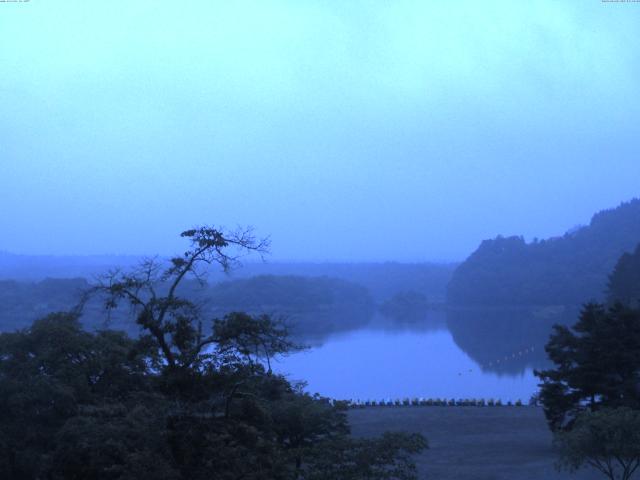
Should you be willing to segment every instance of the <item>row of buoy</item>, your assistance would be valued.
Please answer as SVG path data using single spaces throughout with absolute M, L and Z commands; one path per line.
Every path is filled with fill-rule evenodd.
M 482 398 L 476 399 L 460 399 L 420 398 L 408 399 L 403 399 L 363 400 L 346 400 L 342 401 L 348 408 L 359 408 L 375 406 L 381 407 L 390 406 L 388 407 L 415 406 L 475 406 L 479 407 L 506 406 L 524 406 L 525 404 L 519 399 L 514 402 L 508 400 L 504 402 L 500 399 L 486 399 Z M 337 400 L 330 400 L 330 404 L 336 404 Z
M 502 358 L 497 359 L 493 361 L 491 361 L 484 365 L 481 365 L 481 368 L 497 366 L 498 365 L 506 363 L 510 361 L 532 353 L 536 350 L 534 346 L 531 346 L 515 352 L 514 351 L 511 355 L 507 355 Z

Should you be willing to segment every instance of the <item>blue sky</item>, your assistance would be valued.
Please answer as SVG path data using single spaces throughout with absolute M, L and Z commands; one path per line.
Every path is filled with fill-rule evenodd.
M 172 253 L 182 249 L 177 233 L 195 224 L 250 225 L 272 238 L 273 260 L 453 260 L 465 258 L 484 238 L 522 233 L 526 238 L 553 236 L 588 220 L 594 212 L 640 195 L 640 92 L 640 4 L 615 4 L 596 1 L 458 2 L 394 1 L 84 2 L 32 0 L 26 3 L 0 3 L 0 250 L 29 254 Z

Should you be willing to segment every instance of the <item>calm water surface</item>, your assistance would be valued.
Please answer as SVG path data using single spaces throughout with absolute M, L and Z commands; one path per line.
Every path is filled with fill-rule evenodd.
M 440 398 L 499 398 L 504 401 L 521 399 L 526 402 L 537 389 L 537 379 L 533 374 L 533 368 L 525 365 L 516 373 L 497 373 L 489 368 L 483 368 L 458 346 L 449 330 L 441 326 L 437 328 L 407 329 L 392 329 L 370 328 L 329 336 L 321 345 L 279 360 L 275 369 L 286 374 L 290 380 L 305 380 L 308 384 L 308 391 L 337 399 L 379 400 L 409 397 Z M 507 359 L 501 356 L 504 365 L 511 357 Z

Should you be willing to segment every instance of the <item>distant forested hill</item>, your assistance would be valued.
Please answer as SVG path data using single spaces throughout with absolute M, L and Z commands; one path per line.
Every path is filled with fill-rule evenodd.
M 361 285 L 369 290 L 375 302 L 384 302 L 400 292 L 414 291 L 425 295 L 430 302 L 444 302 L 446 295 L 446 287 L 457 264 L 453 263 L 402 263 L 392 262 L 370 263 L 319 263 L 301 262 L 297 263 L 289 262 L 268 262 L 264 263 L 247 263 L 243 267 L 232 273 L 232 277 L 237 278 L 266 275 L 289 276 L 287 275 L 319 277 L 324 276 L 341 279 Z
M 140 261 L 141 257 L 122 255 L 57 256 L 49 255 L 21 255 L 0 251 L 0 280 L 39 281 L 48 278 L 91 278 L 114 268 L 130 268 L 136 265 Z
M 368 308 L 372 308 L 372 302 L 367 289 L 359 285 L 339 279 L 327 277 L 313 277 L 262 275 L 254 277 L 218 283 L 209 288 L 206 292 L 207 299 L 214 305 L 225 310 L 234 309 L 252 310 L 257 308 L 262 309 L 268 309 L 279 306 L 284 306 L 297 309 L 315 309 L 319 307 L 330 305 L 359 304 Z
M 208 281 L 212 283 L 233 279 L 240 279 L 264 275 L 318 277 L 325 276 L 346 280 L 366 287 L 376 302 L 383 302 L 399 293 L 410 291 L 418 292 L 426 296 L 430 302 L 444 302 L 446 294 L 446 287 L 457 264 L 451 263 L 403 263 L 391 262 L 369 263 L 303 262 L 268 262 L 248 262 L 228 275 L 215 271 L 209 272 Z M 140 261 L 142 257 L 109 255 L 97 256 L 40 256 L 18 255 L 0 251 L 0 280 L 18 280 L 32 282 L 37 282 L 47 278 L 92 278 L 111 269 L 118 268 L 128 269 L 134 266 Z
M 43 317 L 52 312 L 70 310 L 79 303 L 82 292 L 90 286 L 85 279 L 77 278 L 75 279 L 46 279 L 36 283 L 21 282 L 13 280 L 0 280 L 0 332 L 11 331 L 27 327 L 35 320 Z
M 570 232 L 561 237 L 526 243 L 522 237 L 498 237 L 493 240 L 485 240 L 475 252 L 456 269 L 448 287 L 447 297 L 450 304 L 487 306 L 512 305 L 576 305 L 591 300 L 603 300 L 607 291 L 608 277 L 619 259 L 625 252 L 633 251 L 640 241 L 640 199 L 634 199 L 616 208 L 599 212 L 592 219 L 589 225 Z
M 231 311 L 244 311 L 254 314 L 269 314 L 287 321 L 296 335 L 315 335 L 355 328 L 368 323 L 375 309 L 374 303 L 367 289 L 352 282 L 328 277 L 313 277 L 264 275 L 261 276 L 203 285 L 193 280 L 187 281 L 181 286 L 180 294 L 201 306 L 203 315 L 206 319 L 221 318 Z M 84 278 L 72 279 L 46 279 L 39 282 L 0 281 L 0 332 L 24 328 L 35 320 L 53 312 L 69 310 L 78 304 L 82 293 L 91 286 Z M 133 335 L 138 334 L 138 327 L 131 319 L 129 309 L 124 306 L 108 313 L 99 298 L 93 298 L 84 305 L 82 321 L 90 329 L 107 327 L 124 330 Z M 165 286 L 159 284 L 156 291 L 162 292 Z
M 375 306 L 367 288 L 349 281 L 324 276 L 320 277 L 262 275 L 254 277 L 223 282 L 213 285 L 202 292 L 203 304 L 213 317 L 219 317 L 231 311 L 243 311 L 254 314 L 264 313 L 284 318 L 293 328 L 293 333 L 312 334 L 352 329 L 367 324 L 373 314 Z

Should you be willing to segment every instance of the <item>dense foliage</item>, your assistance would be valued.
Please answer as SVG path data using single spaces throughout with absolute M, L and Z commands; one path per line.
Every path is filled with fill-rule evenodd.
M 612 304 L 618 302 L 629 305 L 640 306 L 640 243 L 634 253 L 625 253 L 618 261 L 612 273 L 609 278 L 608 293 L 608 302 Z
M 571 231 L 561 237 L 527 243 L 522 237 L 502 237 L 484 241 L 470 257 L 456 269 L 448 288 L 448 300 L 452 303 L 462 305 L 580 305 L 589 300 L 602 300 L 606 290 L 607 277 L 622 254 L 633 250 L 640 240 L 640 199 L 635 199 L 614 209 L 600 212 L 593 217 L 589 226 Z
M 236 314 L 218 322 L 214 350 L 201 353 L 192 361 L 181 359 L 170 364 L 151 336 L 133 340 L 121 333 L 109 331 L 90 333 L 82 330 L 76 317 L 69 314 L 56 314 L 36 322 L 29 330 L 0 335 L 0 387 L 1 477 L 13 479 L 51 478 L 92 479 L 154 478 L 295 478 L 296 459 L 317 440 L 343 436 L 348 430 L 344 413 L 321 398 L 314 398 L 297 390 L 281 377 L 268 373 L 244 346 L 250 344 L 240 337 Z M 272 334 L 284 341 L 269 325 L 258 321 L 252 333 L 265 338 Z M 245 326 L 255 321 L 245 317 L 240 320 Z
M 163 480 L 234 479 L 317 479 L 332 468 L 331 479 L 373 478 L 402 480 L 416 478 L 410 455 L 427 447 L 421 435 L 393 434 L 377 439 L 351 439 L 343 404 L 305 393 L 303 388 L 270 371 L 270 358 L 298 349 L 288 336 L 286 328 L 267 317 L 231 312 L 205 328 L 199 305 L 178 295 L 180 285 L 188 277 L 202 278 L 204 265 L 215 264 L 228 269 L 236 259 L 229 250 L 261 251 L 265 246 L 245 231 L 227 233 L 217 229 L 205 227 L 184 232 L 191 245 L 184 255 L 172 259 L 168 265 L 149 259 L 130 272 L 111 271 L 92 290 L 110 310 L 125 302 L 131 308 L 141 333 L 135 338 L 110 330 L 87 332 L 80 327 L 79 311 L 49 315 L 26 329 L 0 335 L 0 478 L 15 480 L 47 479 L 108 480 L 151 478 Z
M 602 473 L 611 480 L 629 480 L 640 465 L 640 411 L 621 407 L 616 409 L 604 409 L 594 412 L 585 412 L 580 414 L 571 430 L 556 434 L 555 443 L 560 455 L 560 465 L 571 471 L 575 471 L 586 465 L 591 466 Z
M 577 323 L 573 327 L 557 326 L 546 347 L 550 360 L 555 364 L 555 368 L 535 373 L 542 379 L 540 396 L 549 425 L 555 431 L 571 428 L 576 418 L 584 411 L 594 411 L 606 407 L 614 408 L 621 407 L 640 409 L 640 310 L 617 304 L 609 308 L 599 304 L 589 304 L 584 307 Z

